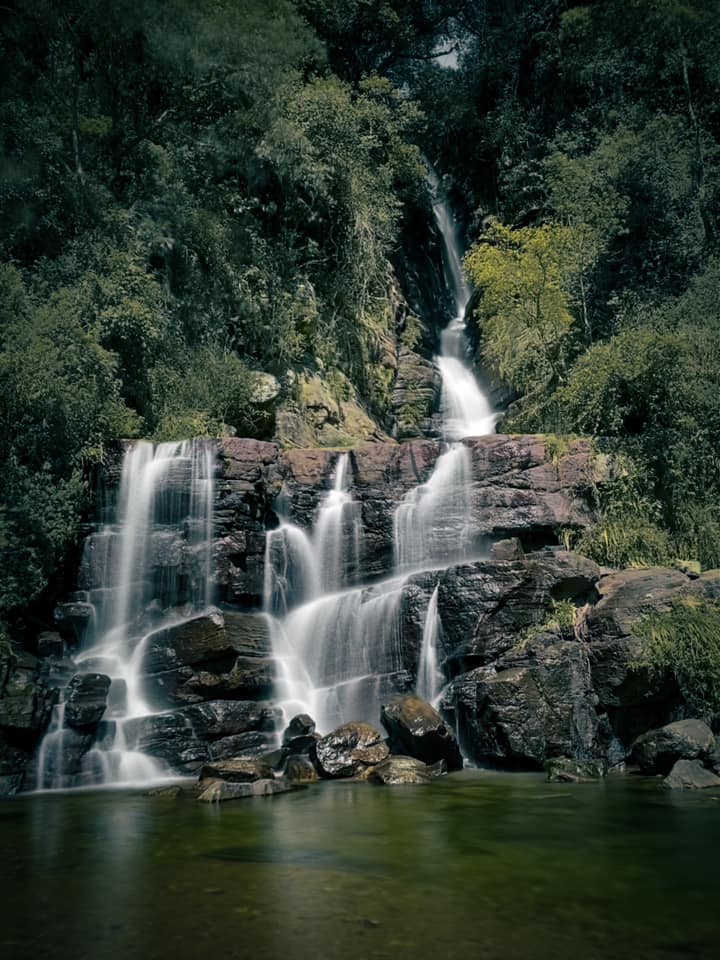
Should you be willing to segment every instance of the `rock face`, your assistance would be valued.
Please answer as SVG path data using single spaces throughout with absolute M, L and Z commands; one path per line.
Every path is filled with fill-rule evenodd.
M 210 760 L 217 762 L 237 757 L 239 751 L 245 752 L 249 746 L 254 752 L 261 753 L 271 748 L 275 731 L 280 719 L 280 712 L 267 704 L 243 701 L 218 701 L 195 704 L 166 713 L 137 718 L 125 723 L 125 731 L 129 749 L 137 749 L 168 764 L 171 770 L 180 773 L 195 773 Z
M 680 790 L 689 790 L 713 788 L 720 789 L 720 777 L 707 769 L 697 760 L 678 760 L 664 781 L 664 785 L 669 789 Z
M 205 615 L 197 616 L 152 634 L 147 640 L 143 659 L 144 691 L 153 706 L 160 709 L 178 704 L 193 703 L 216 699 L 261 700 L 271 694 L 274 675 L 274 665 L 267 619 L 259 614 L 215 611 Z
M 440 715 L 429 703 L 414 695 L 395 697 L 384 705 L 381 712 L 381 721 L 389 736 L 391 750 L 395 753 L 402 753 L 428 764 L 444 761 L 450 771 L 463 768 L 463 760 L 456 740 L 452 732 Z
M 587 652 L 578 641 L 565 639 L 561 633 L 544 633 L 525 646 L 510 652 L 491 666 L 479 668 L 464 675 L 454 684 L 451 692 L 463 743 L 471 758 L 479 763 L 540 770 L 548 759 L 559 757 L 587 758 L 602 753 L 600 727 Z
M 343 725 L 318 741 L 314 749 L 314 759 L 321 776 L 331 778 L 356 776 L 365 769 L 382 761 L 389 755 L 389 750 L 380 733 L 369 724 L 352 722 Z
M 689 596 L 713 598 L 717 590 L 717 577 L 711 572 L 698 577 L 688 576 L 677 569 L 651 568 L 621 571 L 602 578 L 598 585 L 598 601 L 580 612 L 577 625 L 577 634 L 588 646 L 593 687 L 597 693 L 599 708 L 607 714 L 617 736 L 628 747 L 642 733 L 676 718 L 682 702 L 678 690 L 671 678 L 660 684 L 650 683 L 644 671 L 632 669 L 631 665 L 641 649 L 632 632 L 633 627 L 647 614 L 668 611 L 674 600 Z
M 65 722 L 68 727 L 82 728 L 96 726 L 102 718 L 107 705 L 108 692 L 110 688 L 110 678 L 101 673 L 76 674 L 71 680 L 66 690 Z
M 638 738 L 634 743 L 632 749 L 633 758 L 644 772 L 652 774 L 668 774 L 678 760 L 709 760 L 715 746 L 715 739 L 711 730 L 704 722 L 694 719 L 689 719 L 669 724 L 659 729 L 649 731 Z

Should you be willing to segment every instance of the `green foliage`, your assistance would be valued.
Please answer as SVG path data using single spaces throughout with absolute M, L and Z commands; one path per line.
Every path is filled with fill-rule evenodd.
M 576 271 L 573 254 L 574 240 L 572 228 L 554 224 L 514 229 L 493 220 L 483 236 L 466 257 L 466 270 L 482 292 L 478 315 L 483 337 L 483 357 L 500 378 L 519 391 L 530 392 L 564 380 L 574 333 L 574 319 L 570 309 L 570 284 Z
M 684 598 L 673 603 L 669 611 L 647 615 L 633 626 L 633 634 L 642 646 L 632 663 L 633 669 L 645 669 L 656 682 L 661 682 L 669 675 L 675 678 L 691 714 L 709 719 L 720 711 L 720 604 L 714 601 L 697 598 Z
M 153 368 L 151 380 L 155 426 L 152 435 L 155 440 L 174 440 L 194 436 L 253 435 L 257 429 L 257 413 L 252 403 L 253 386 L 250 371 L 236 355 L 213 346 L 206 346 L 190 352 L 177 350 Z

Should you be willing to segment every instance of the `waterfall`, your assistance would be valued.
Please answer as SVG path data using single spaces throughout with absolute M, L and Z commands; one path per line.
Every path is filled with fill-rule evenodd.
M 79 771 L 63 769 L 69 741 L 89 734 L 67 727 L 66 706 L 63 693 L 38 754 L 37 789 L 60 788 L 78 784 L 120 784 L 145 783 L 162 777 L 165 771 L 157 761 L 133 749 L 125 734 L 125 721 L 152 713 L 143 695 L 142 667 L 147 638 L 155 631 L 205 609 L 211 601 L 211 546 L 213 515 L 215 450 L 211 442 L 201 440 L 154 444 L 140 441 L 128 447 L 124 457 L 115 519 L 86 540 L 84 563 L 94 615 L 80 655 L 75 658 L 81 675 L 106 674 L 111 680 L 101 733 L 84 757 Z
M 369 587 L 358 583 L 362 548 L 360 508 L 351 495 L 350 457 L 342 453 L 335 463 L 333 483 L 320 504 L 311 530 L 303 530 L 286 519 L 266 537 L 264 608 L 270 619 L 277 666 L 276 697 L 287 718 L 302 711 L 311 714 L 323 733 L 344 721 L 363 720 L 377 724 L 382 699 L 391 692 L 408 688 L 402 653 L 406 628 L 403 616 L 403 598 L 409 574 L 466 560 L 479 552 L 479 538 L 471 523 L 472 464 L 469 450 L 460 439 L 494 432 L 496 417 L 472 370 L 466 330 L 466 311 L 471 294 L 463 273 L 459 230 L 433 170 L 428 177 L 441 240 L 445 277 L 456 311 L 441 336 L 441 351 L 436 360 L 442 379 L 441 410 L 448 447 L 438 458 L 429 479 L 404 495 L 393 516 L 393 572 L 387 580 Z M 437 654 L 440 626 L 437 585 L 428 602 L 415 684 L 418 693 L 435 701 L 446 683 Z
M 426 613 L 423 631 L 423 635 L 417 674 L 416 693 L 434 705 L 439 698 L 444 685 L 444 678 L 438 662 L 438 652 L 437 648 L 440 625 L 438 610 L 438 600 L 439 586 L 436 585 L 430 599 Z
M 466 437 L 486 435 L 494 432 L 497 416 L 486 393 L 480 387 L 470 365 L 470 353 L 467 335 L 467 308 L 472 293 L 465 279 L 462 266 L 462 249 L 458 228 L 436 172 L 429 167 L 428 180 L 431 194 L 434 217 L 440 234 L 446 282 L 454 304 L 455 314 L 441 334 L 441 350 L 436 359 L 442 382 L 441 411 L 443 416 L 445 437 L 452 441 Z
M 313 528 L 309 533 L 286 521 L 266 536 L 264 608 L 269 617 L 279 675 L 276 684 L 276 697 L 287 718 L 298 712 L 311 713 L 320 729 L 327 730 L 348 719 L 376 722 L 380 698 L 393 690 L 394 676 L 402 667 L 399 642 L 403 577 L 395 577 L 372 587 L 352 586 L 359 572 L 362 552 L 362 528 L 359 506 L 350 493 L 350 455 L 342 454 L 337 457 L 332 485 L 320 504 Z

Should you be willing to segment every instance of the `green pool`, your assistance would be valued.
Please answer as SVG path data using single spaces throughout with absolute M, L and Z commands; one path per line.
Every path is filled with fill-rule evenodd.
M 328 783 L 294 794 L 209 807 L 188 798 L 175 799 L 111 792 L 23 797 L 0 804 L 1 896 L 0 958 L 50 958 L 57 960 L 133 960 L 219 958 L 341 958 L 481 958 L 485 960 L 595 960 L 664 960 L 720 957 L 720 796 L 668 793 L 654 782 L 619 776 L 599 785 L 549 785 L 541 775 L 509 775 L 467 771 L 426 787 L 383 788 L 368 784 Z

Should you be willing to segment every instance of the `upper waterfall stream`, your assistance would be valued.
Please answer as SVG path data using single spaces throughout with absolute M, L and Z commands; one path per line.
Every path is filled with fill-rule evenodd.
M 497 415 L 472 370 L 465 315 L 472 294 L 463 274 L 459 231 L 436 173 L 431 168 L 428 183 L 441 243 L 446 284 L 455 310 L 441 336 L 441 353 L 435 358 L 442 382 L 441 411 L 444 437 L 450 442 L 427 481 L 408 492 L 396 508 L 393 520 L 394 569 L 389 578 L 371 586 L 351 582 L 347 573 L 362 568 L 362 533 L 358 505 L 352 499 L 351 455 L 341 453 L 336 460 L 333 482 L 319 508 L 313 532 L 308 533 L 286 521 L 267 535 L 265 578 L 265 608 L 271 620 L 274 648 L 280 667 L 276 696 L 288 719 L 297 712 L 310 713 L 323 733 L 350 719 L 377 723 L 382 699 L 391 693 L 412 688 L 429 700 L 437 700 L 445 682 L 439 662 L 438 645 L 442 627 L 437 610 L 437 586 L 428 603 L 415 677 L 403 671 L 403 595 L 411 573 L 439 568 L 469 558 L 477 552 L 477 538 L 470 521 L 471 461 L 462 438 L 494 433 Z

